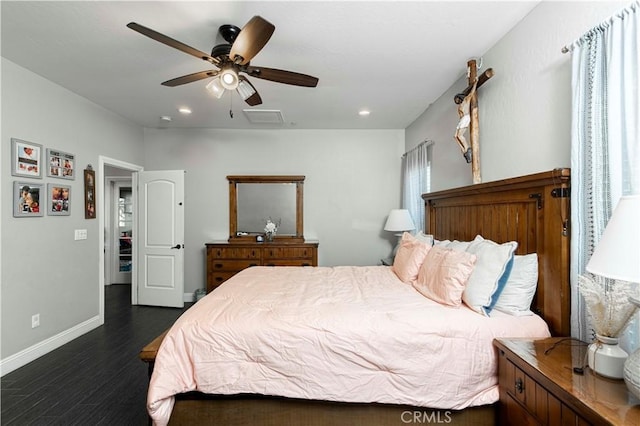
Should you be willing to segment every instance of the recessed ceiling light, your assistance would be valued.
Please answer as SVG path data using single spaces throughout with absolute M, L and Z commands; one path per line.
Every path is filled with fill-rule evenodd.
M 159 118 L 163 121 L 167 121 L 168 122 L 172 121 L 172 117 L 168 116 L 164 115 L 166 116 L 162 116 Z
M 192 112 L 190 108 L 186 107 L 181 107 L 177 110 L 181 113 L 184 114 L 191 114 Z
M 370 115 L 370 111 L 368 110 L 360 110 L 359 113 L 360 116 L 366 116 Z

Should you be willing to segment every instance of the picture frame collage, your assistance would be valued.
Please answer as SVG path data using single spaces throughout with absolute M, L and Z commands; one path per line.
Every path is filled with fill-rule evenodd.
M 76 170 L 75 154 L 47 148 L 45 152 L 43 145 L 15 138 L 11 138 L 12 149 L 11 154 L 11 174 L 21 179 L 14 181 L 13 198 L 13 216 L 18 218 L 31 217 L 43 217 L 45 210 L 49 216 L 67 216 L 71 215 L 72 189 L 71 184 L 64 184 L 52 181 L 45 183 L 32 180 L 43 178 L 45 168 L 47 177 L 64 180 L 75 180 Z

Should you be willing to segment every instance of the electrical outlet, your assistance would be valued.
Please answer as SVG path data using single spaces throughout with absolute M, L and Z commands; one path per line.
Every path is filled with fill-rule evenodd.
M 32 316 L 32 328 L 35 328 L 40 326 L 40 319 L 39 314 L 35 314 L 33 315 Z

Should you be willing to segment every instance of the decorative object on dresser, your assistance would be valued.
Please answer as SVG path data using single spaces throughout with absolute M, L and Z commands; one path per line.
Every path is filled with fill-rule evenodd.
M 251 241 L 243 242 L 215 242 L 206 244 L 206 261 L 207 293 L 212 291 L 225 281 L 242 270 L 254 266 L 317 266 L 317 257 L 318 241 L 309 241 L 297 243 L 276 242 L 269 244 Z
M 276 222 L 275 222 L 269 217 L 266 222 L 264 230 L 266 239 L 269 243 L 273 241 L 278 229 L 280 225 L 280 219 Z
M 589 262 L 585 268 L 590 273 L 610 279 L 609 287 L 604 291 L 608 294 L 612 293 L 619 297 L 608 297 L 606 306 L 596 305 L 598 309 L 605 310 L 604 319 L 612 322 L 620 328 L 612 330 L 612 337 L 616 337 L 640 306 L 640 298 L 632 296 L 640 283 L 640 253 L 638 249 L 640 238 L 640 195 L 621 197 Z M 597 350 L 591 346 L 589 358 L 589 366 L 597 372 L 601 372 L 602 364 L 606 367 L 615 370 L 616 378 L 624 378 L 630 391 L 640 399 L 640 349 L 636 350 L 622 365 L 619 357 L 597 357 Z M 586 298 L 589 309 L 593 306 Z M 592 351 L 596 356 L 592 357 Z
M 497 424 L 506 425 L 583 425 L 587 424 L 600 425 L 640 425 L 640 400 L 633 396 L 621 381 L 611 380 L 594 374 L 588 369 L 581 369 L 588 344 L 571 338 L 561 338 L 557 337 L 539 340 L 517 339 L 496 339 L 494 344 L 498 350 L 498 370 L 500 394 L 499 400 Z
M 394 257 L 397 251 L 403 232 L 414 230 L 415 226 L 410 214 L 408 210 L 404 209 L 392 209 L 389 214 L 386 222 L 384 228 L 385 231 L 395 232 L 397 239 L 397 243 L 393 251 Z

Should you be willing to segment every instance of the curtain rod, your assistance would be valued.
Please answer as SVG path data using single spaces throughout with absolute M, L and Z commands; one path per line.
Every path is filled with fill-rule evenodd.
M 571 52 L 577 47 L 581 45 L 585 40 L 584 39 L 595 32 L 600 31 L 608 27 L 612 24 L 615 19 L 624 19 L 626 15 L 637 12 L 636 8 L 640 8 L 640 0 L 635 0 L 632 4 L 616 13 L 610 17 L 599 24 L 595 26 L 586 32 L 579 38 L 575 40 L 568 45 L 562 47 L 561 51 L 563 54 Z
M 435 143 L 434 141 L 429 139 L 425 139 L 424 141 L 420 143 L 415 147 L 408 151 L 403 154 L 402 157 L 404 157 L 408 154 L 420 148 L 424 145 L 425 145 L 429 146 L 434 144 Z

